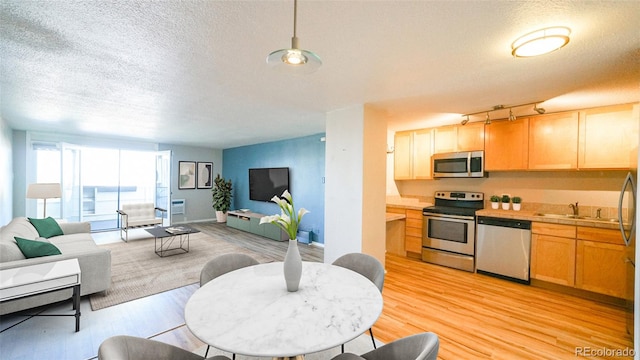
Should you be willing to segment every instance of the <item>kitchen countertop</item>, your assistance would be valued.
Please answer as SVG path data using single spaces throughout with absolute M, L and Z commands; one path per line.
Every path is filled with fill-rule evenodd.
M 619 229 L 619 223 L 605 220 L 579 219 L 565 218 L 549 217 L 534 215 L 538 212 L 532 211 L 521 211 L 493 209 L 486 209 L 476 211 L 476 216 L 483 216 L 504 218 L 526 220 L 539 222 L 561 224 L 566 225 L 583 226 L 610 229 Z
M 386 222 L 405 219 L 406 217 L 405 215 L 396 213 L 388 213 L 387 211 L 386 216 Z
M 386 201 L 386 205 L 388 206 L 407 209 L 415 210 L 419 210 L 421 211 L 424 207 L 433 206 L 433 203 L 423 202 L 416 198 L 387 197 Z

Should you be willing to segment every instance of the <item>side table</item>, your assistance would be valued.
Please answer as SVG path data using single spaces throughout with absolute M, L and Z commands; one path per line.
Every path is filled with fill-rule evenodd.
M 73 308 L 76 314 L 54 314 L 45 316 L 75 316 L 75 331 L 78 332 L 80 325 L 80 298 L 81 272 L 78 261 L 76 258 L 8 269 L 0 270 L 0 302 L 27 297 L 72 288 L 73 290 Z

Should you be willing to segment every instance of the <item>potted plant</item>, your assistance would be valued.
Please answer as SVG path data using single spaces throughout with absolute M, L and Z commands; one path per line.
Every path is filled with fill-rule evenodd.
M 505 210 L 509 210 L 510 204 L 510 200 L 511 200 L 509 195 L 502 195 L 501 201 L 502 203 L 502 209 Z
M 226 222 L 227 218 L 227 211 L 231 208 L 232 188 L 232 183 L 230 179 L 227 181 L 218 174 L 214 180 L 214 186 L 212 189 L 212 197 L 213 203 L 212 205 L 216 212 L 216 216 L 217 222 L 221 223 Z
M 515 196 L 512 198 L 513 208 L 515 211 L 520 211 L 521 207 L 521 201 L 522 201 L 520 197 L 516 196 Z
M 500 197 L 496 195 L 492 195 L 490 198 L 491 205 L 492 209 L 499 209 Z

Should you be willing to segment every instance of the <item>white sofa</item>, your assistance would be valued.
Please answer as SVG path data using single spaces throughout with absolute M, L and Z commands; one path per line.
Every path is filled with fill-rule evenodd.
M 25 217 L 14 218 L 9 224 L 0 228 L 0 270 L 68 259 L 77 258 L 81 269 L 81 296 L 107 290 L 111 283 L 111 252 L 96 245 L 90 233 L 90 223 L 86 222 L 68 223 L 58 223 L 64 234 L 46 239 L 60 250 L 61 254 L 27 259 L 22 253 L 18 247 L 14 237 L 18 237 L 30 240 L 43 240 L 36 229 Z M 71 298 L 71 290 L 67 290 L 8 301 L 0 303 L 0 315 L 35 307 Z

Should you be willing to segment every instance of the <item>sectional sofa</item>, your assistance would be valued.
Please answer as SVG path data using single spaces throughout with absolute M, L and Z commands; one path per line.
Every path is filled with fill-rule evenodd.
M 63 222 L 58 224 L 63 234 L 46 238 L 41 237 L 38 231 L 27 218 L 19 217 L 13 219 L 10 223 L 0 228 L 0 270 L 68 259 L 77 258 L 81 272 L 81 296 L 107 290 L 111 283 L 111 252 L 96 245 L 90 233 L 90 223 L 86 222 L 67 223 Z M 68 290 L 34 296 L 0 303 L 0 315 L 10 313 L 67 299 L 71 297 L 71 290 Z M 61 254 L 28 258 L 23 254 L 16 241 L 16 237 L 23 239 L 42 241 L 51 243 L 58 249 Z

